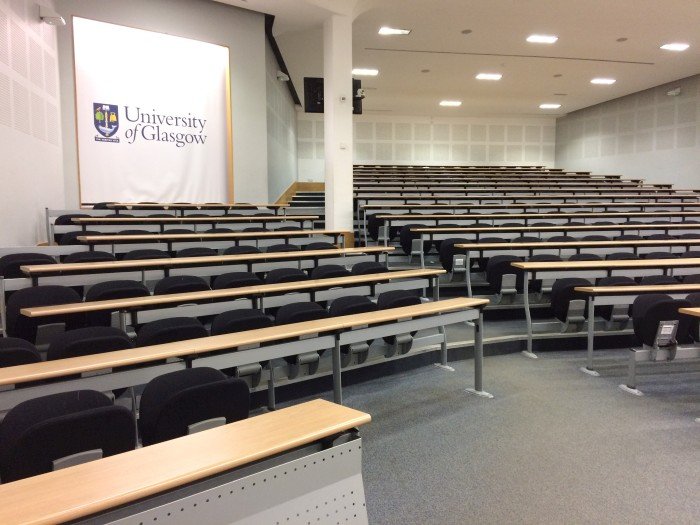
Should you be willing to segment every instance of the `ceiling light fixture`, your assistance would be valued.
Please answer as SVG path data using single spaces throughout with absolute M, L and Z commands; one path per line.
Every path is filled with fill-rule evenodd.
M 383 35 L 406 35 L 410 34 L 411 30 L 404 29 L 392 28 L 387 26 L 383 26 L 379 28 L 378 34 Z
M 374 68 L 356 68 L 352 69 L 352 75 L 361 76 L 377 76 L 379 72 L 379 70 Z
M 539 107 L 541 109 L 557 109 L 561 108 L 561 104 L 553 103 L 542 103 L 544 104 L 540 104 Z
M 534 34 L 529 36 L 526 40 L 531 43 L 553 44 L 558 41 L 558 37 L 554 35 L 542 35 Z
M 686 43 L 669 43 L 661 46 L 660 45 L 660 49 L 679 52 L 687 50 L 690 46 Z
M 453 100 L 443 100 L 441 101 L 440 101 L 439 105 L 445 107 L 457 107 L 461 106 L 462 102 L 463 101 Z
M 605 85 L 611 85 L 615 83 L 617 79 L 607 78 L 594 78 L 590 81 L 592 84 Z
M 476 79 L 481 80 L 501 80 L 502 76 L 502 74 L 498 73 L 480 73 L 476 75 Z
M 461 31 L 461 34 L 467 35 L 472 33 L 472 30 L 470 29 L 465 29 Z

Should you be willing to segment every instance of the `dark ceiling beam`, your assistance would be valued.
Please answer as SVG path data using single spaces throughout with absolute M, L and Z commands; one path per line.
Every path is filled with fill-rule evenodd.
M 279 69 L 289 77 L 289 81 L 286 82 L 287 87 L 295 105 L 301 106 L 301 102 L 293 83 L 287 67 L 275 38 L 274 37 L 272 31 L 275 17 L 273 15 L 265 14 L 265 30 L 266 36 L 277 62 Z

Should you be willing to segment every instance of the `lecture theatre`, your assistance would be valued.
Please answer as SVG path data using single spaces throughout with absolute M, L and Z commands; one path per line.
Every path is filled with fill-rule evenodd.
M 685 0 L 0 0 L 0 524 L 323 525 L 698 524 L 700 514 L 700 1 Z

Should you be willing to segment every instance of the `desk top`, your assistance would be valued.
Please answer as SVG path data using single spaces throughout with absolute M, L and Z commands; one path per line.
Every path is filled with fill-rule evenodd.
M 166 224 L 173 223 L 177 224 L 190 223 L 212 223 L 259 222 L 291 222 L 303 220 L 315 220 L 320 217 L 317 215 L 271 215 L 267 216 L 250 215 L 246 216 L 221 216 L 199 217 L 105 217 L 78 217 L 71 219 L 74 224 L 130 224 L 134 223 L 139 224 Z
M 647 293 L 669 293 L 700 292 L 700 284 L 680 284 L 662 285 L 652 285 L 602 286 L 590 286 L 576 287 L 575 291 L 594 296 L 605 295 L 633 295 Z
M 105 205 L 110 209 L 120 209 L 137 207 L 144 209 L 236 209 L 251 209 L 251 207 L 265 208 L 272 209 L 289 207 L 289 204 L 255 203 L 134 203 L 116 202 Z
M 643 239 L 639 240 L 582 241 L 566 242 L 550 242 L 546 241 L 538 242 L 525 242 L 479 243 L 471 243 L 455 244 L 456 248 L 478 251 L 490 249 L 507 249 L 511 250 L 537 248 L 570 248 L 593 247 L 621 247 L 678 246 L 687 246 L 700 245 L 700 239 L 680 239 L 658 240 L 648 240 Z
M 425 195 L 400 195 L 396 196 L 379 193 L 374 193 L 358 196 L 358 200 L 379 200 L 383 199 L 392 200 L 407 200 L 409 199 L 418 201 L 423 200 L 449 199 L 496 200 L 503 199 L 524 201 L 531 200 L 542 201 L 560 199 L 579 199 L 583 198 L 590 199 L 616 199 L 621 200 L 646 198 L 647 199 L 681 199 L 700 198 L 700 194 L 683 193 L 653 194 L 631 194 L 627 193 L 621 194 L 554 194 L 540 195 L 514 194 L 508 194 L 488 196 L 471 196 L 465 193 L 457 194 L 447 194 L 435 196 Z
M 147 363 L 164 359 L 191 356 L 232 349 L 253 344 L 261 344 L 288 338 L 349 329 L 360 326 L 380 324 L 410 317 L 417 317 L 486 306 L 490 301 L 486 299 L 460 297 L 424 303 L 417 305 L 335 317 L 259 329 L 149 346 L 24 365 L 0 368 L 0 385 L 11 385 L 62 377 L 69 375 Z
M 77 240 L 84 243 L 91 244 L 107 244 L 116 242 L 161 241 L 176 241 L 180 240 L 184 241 L 201 239 L 208 240 L 246 239 L 296 237 L 303 237 L 319 235 L 350 235 L 353 233 L 348 230 L 293 230 L 291 231 L 279 230 L 278 231 L 260 232 L 238 232 L 216 233 L 166 234 L 148 234 L 126 235 L 113 234 L 78 236 Z
M 514 262 L 510 265 L 527 271 L 565 270 L 584 270 L 589 269 L 593 270 L 614 269 L 656 268 L 671 267 L 691 267 L 700 266 L 700 258 L 677 258 L 673 259 L 651 259 L 629 260 L 582 261 L 531 262 Z
M 369 414 L 323 400 L 317 399 L 191 435 L 65 469 L 21 480 L 0 486 L 0 523 L 33 525 L 60 523 L 84 517 L 141 499 L 299 447 L 370 422 L 371 418 Z
M 320 250 L 306 250 L 290 252 L 281 252 L 195 257 L 183 257 L 135 260 L 128 260 L 97 262 L 46 264 L 21 266 L 20 270 L 29 276 L 65 273 L 95 272 L 104 270 L 111 271 L 200 266 L 283 260 L 297 260 L 360 254 L 390 253 L 394 251 L 396 247 L 373 246 L 369 247 L 344 248 Z
M 680 308 L 679 311 L 680 313 L 688 315 L 695 317 L 700 317 L 700 308 L 694 307 L 692 308 Z
M 452 219 L 456 220 L 465 219 L 499 219 L 534 218 L 538 219 L 559 218 L 595 218 L 618 217 L 675 217 L 677 216 L 688 217 L 700 216 L 700 211 L 678 211 L 656 212 L 652 211 L 646 212 L 641 211 L 633 212 L 614 211 L 610 212 L 590 212 L 568 213 L 555 212 L 543 213 L 503 213 L 481 214 L 380 214 L 376 215 L 376 219 L 393 220 L 426 219 Z
M 359 207 L 369 210 L 376 209 L 440 209 L 444 208 L 449 209 L 498 209 L 507 208 L 522 209 L 535 208 L 535 209 L 552 207 L 553 208 L 606 208 L 610 207 L 619 208 L 627 208 L 644 206 L 665 207 L 700 207 L 700 202 L 687 202 L 683 203 L 673 202 L 618 202 L 607 201 L 603 202 L 577 203 L 550 203 L 552 202 L 527 204 L 521 203 L 493 204 L 450 204 L 446 203 L 430 204 L 364 204 Z
M 251 296 L 257 296 L 271 293 L 275 294 L 316 289 L 323 289 L 338 286 L 346 286 L 378 283 L 390 280 L 438 276 L 447 272 L 443 269 L 417 269 L 415 270 L 403 270 L 371 274 L 321 279 L 314 279 L 275 284 L 269 284 L 193 292 L 189 292 L 120 299 L 84 302 L 49 306 L 21 308 L 20 313 L 28 317 L 40 317 L 52 315 L 61 315 L 108 310 L 117 311 L 150 307 L 173 304 Z
M 563 224 L 551 226 L 495 226 L 473 227 L 468 226 L 462 227 L 414 227 L 410 228 L 411 232 L 426 234 L 453 233 L 467 233 L 528 232 L 545 232 L 550 231 L 554 232 L 573 231 L 596 231 L 645 230 L 700 229 L 700 223 L 679 223 L 657 224 L 643 223 L 645 224 L 634 224 L 620 223 L 611 225 L 596 225 L 592 224 L 584 225 L 576 225 L 572 226 Z

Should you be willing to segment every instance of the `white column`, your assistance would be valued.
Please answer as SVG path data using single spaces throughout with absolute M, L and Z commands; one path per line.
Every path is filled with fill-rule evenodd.
M 352 20 L 349 16 L 331 15 L 324 23 L 324 121 L 326 228 L 353 230 L 352 187 L 353 138 L 352 121 L 353 94 L 352 89 Z

